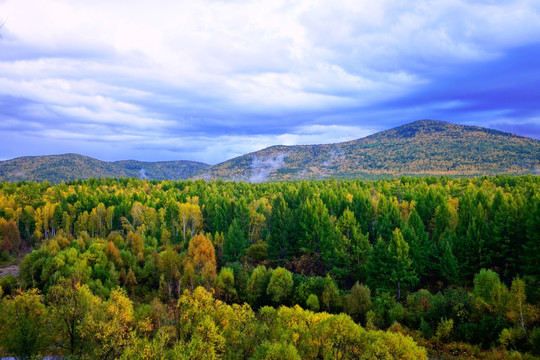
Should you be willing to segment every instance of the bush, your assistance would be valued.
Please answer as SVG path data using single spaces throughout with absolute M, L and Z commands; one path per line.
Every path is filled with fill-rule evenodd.
M 530 333 L 529 336 L 529 344 L 531 348 L 532 353 L 535 355 L 540 356 L 540 328 L 535 327 Z
M 420 323 L 419 329 L 424 337 L 427 339 L 431 338 L 433 335 L 433 331 L 431 327 L 428 322 L 425 321 L 423 317 L 422 316 Z
M 301 359 L 296 348 L 292 344 L 280 343 L 271 343 L 265 340 L 261 345 L 256 351 L 252 358 L 252 359 L 257 360 L 269 360 L 273 359 L 294 360 L 299 360 Z
M 4 295 L 13 295 L 15 290 L 19 287 L 18 286 L 17 279 L 12 275 L 10 274 L 2 278 L 0 278 L 0 286 L 3 290 Z
M 310 310 L 315 312 L 319 310 L 320 306 L 318 297 L 316 296 L 318 295 L 310 294 L 307 300 L 306 301 L 306 305 Z
M 499 341 L 502 346 L 506 349 L 517 349 L 522 348 L 526 341 L 526 334 L 524 330 L 520 328 L 507 328 L 503 329 L 499 337 Z
M 403 320 L 404 314 L 404 310 L 403 306 L 399 303 L 396 303 L 388 312 L 388 318 L 390 323 L 400 322 Z
M 441 319 L 437 327 L 436 333 L 436 337 L 441 341 L 445 342 L 449 342 L 451 340 L 454 323 L 453 319 Z
M 502 317 L 484 316 L 478 325 L 477 330 L 476 338 L 478 343 L 485 349 L 489 348 L 497 342 L 500 334 L 504 328 L 508 325 Z

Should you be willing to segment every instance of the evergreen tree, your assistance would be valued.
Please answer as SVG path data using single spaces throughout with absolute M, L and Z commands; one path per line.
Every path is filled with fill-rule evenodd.
M 268 242 L 268 255 L 271 260 L 285 260 L 295 255 L 295 250 L 294 243 L 290 235 L 290 230 L 291 212 L 281 193 L 279 195 L 275 197 L 272 203 L 272 212 L 268 222 L 269 222 L 270 234 Z
M 419 281 L 412 267 L 412 261 L 409 255 L 409 246 L 405 241 L 399 228 L 396 228 L 391 236 L 388 248 L 390 263 L 386 265 L 389 269 L 389 281 L 391 281 L 397 286 L 397 301 L 399 302 L 401 298 L 401 292 L 402 286 L 406 288 L 414 285 Z
M 442 277 L 447 284 L 456 284 L 458 277 L 458 263 L 454 255 L 453 256 L 452 245 L 455 240 L 455 235 L 448 230 L 446 230 L 441 236 L 441 240 L 439 244 L 439 259 L 438 263 L 440 276 Z
M 526 221 L 526 240 L 523 247 L 523 261 L 521 265 L 524 274 L 531 276 L 538 282 L 540 282 L 540 257 L 540 194 L 536 193 L 529 201 L 528 208 L 528 217 Z
M 392 236 L 392 232 L 397 228 L 401 228 L 403 226 L 403 222 L 400 210 L 399 209 L 396 198 L 389 198 L 385 196 L 382 196 L 379 203 L 378 212 L 377 210 L 378 216 L 376 222 L 376 236 L 384 239 L 388 239 Z
M 413 262 L 413 266 L 419 277 L 426 278 L 428 273 L 432 274 L 434 270 L 434 265 L 432 261 L 433 257 L 434 257 L 432 252 L 433 248 L 428 241 L 428 235 L 425 229 L 425 227 L 416 209 L 413 209 L 403 229 L 402 234 L 405 240 L 409 245 L 409 253 Z
M 320 198 L 317 197 L 307 201 L 300 206 L 299 222 L 301 233 L 300 242 L 302 250 L 309 254 L 321 254 L 324 256 L 330 254 L 333 243 L 333 227 L 326 207 Z
M 225 237 L 224 246 L 224 258 L 226 262 L 232 262 L 237 261 L 245 255 L 245 250 L 249 247 L 249 243 L 246 236 L 245 230 L 235 218 L 231 224 Z

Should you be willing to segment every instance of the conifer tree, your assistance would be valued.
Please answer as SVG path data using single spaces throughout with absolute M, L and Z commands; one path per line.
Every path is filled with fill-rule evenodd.
M 245 252 L 249 245 L 245 232 L 240 223 L 235 219 L 231 224 L 227 233 L 225 237 L 224 246 L 224 257 L 225 261 L 230 262 L 238 261 L 240 258 L 244 256 Z

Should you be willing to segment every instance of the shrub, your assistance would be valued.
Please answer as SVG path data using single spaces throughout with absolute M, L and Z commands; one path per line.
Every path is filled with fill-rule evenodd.
M 454 323 L 453 319 L 448 319 L 442 318 L 437 327 L 436 334 L 436 336 L 440 341 L 447 342 L 451 340 Z

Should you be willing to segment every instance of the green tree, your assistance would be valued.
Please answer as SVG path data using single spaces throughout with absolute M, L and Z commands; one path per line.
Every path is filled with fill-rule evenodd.
M 248 296 L 250 303 L 253 307 L 258 307 L 264 303 L 266 303 L 264 300 L 270 280 L 272 273 L 271 269 L 267 269 L 264 265 L 258 265 L 252 272 L 247 285 L 247 290 Z
M 439 260 L 438 258 L 439 270 L 440 276 L 444 279 L 447 284 L 456 284 L 458 277 L 458 263 L 453 253 L 452 249 L 452 245 L 455 241 L 455 235 L 448 230 L 446 230 L 441 236 L 441 240 L 439 246 Z
M 328 210 L 320 198 L 316 197 L 301 204 L 299 210 L 300 240 L 301 250 L 309 254 L 323 254 L 323 256 L 331 253 L 331 248 L 333 244 L 333 228 Z
M 392 234 L 389 243 L 385 243 L 380 237 L 375 245 L 374 250 L 369 265 L 368 272 L 369 276 L 368 279 L 370 288 L 377 288 L 396 291 L 398 302 L 401 298 L 401 288 L 415 285 L 418 281 L 412 265 L 412 261 L 409 255 L 409 245 L 405 241 L 399 228 L 396 228 Z
M 292 274 L 287 270 L 281 267 L 277 267 L 272 273 L 267 289 L 266 293 L 271 299 L 274 304 L 278 305 L 286 303 L 292 294 L 293 287 L 294 283 L 293 281 Z
M 370 289 L 366 286 L 357 282 L 351 289 L 349 294 L 346 295 L 344 301 L 344 311 L 354 319 L 357 321 L 363 321 L 367 312 L 371 307 L 371 293 Z
M 320 309 L 320 305 L 318 297 L 314 294 L 310 294 L 307 299 L 306 301 L 306 305 L 310 310 L 315 312 L 319 310 Z
M 231 268 L 223 267 L 220 271 L 217 277 L 216 284 L 216 289 L 218 296 L 227 302 L 230 300 L 235 298 L 237 294 L 235 287 L 234 277 L 234 273 Z
M 270 259 L 282 261 L 295 255 L 296 250 L 291 237 L 290 220 L 291 222 L 291 212 L 281 193 L 272 200 L 272 212 L 268 221 L 270 232 L 268 242 L 268 255 Z
M 13 297 L 6 297 L 1 301 L 0 322 L 0 345 L 7 353 L 19 359 L 30 359 L 40 354 L 44 354 L 50 342 L 50 333 L 47 328 L 48 322 L 48 313 L 41 296 L 36 289 L 25 292 L 19 292 Z
M 231 224 L 227 233 L 225 237 L 224 246 L 224 255 L 225 261 L 230 262 L 238 261 L 242 257 L 244 256 L 245 252 L 249 245 L 245 232 L 240 223 L 235 219 Z
M 73 279 L 63 281 L 51 289 L 48 295 L 51 305 L 49 309 L 54 330 L 54 334 L 58 339 L 55 343 L 63 353 L 75 358 L 80 358 L 88 352 L 88 343 L 83 340 L 82 331 L 82 327 L 85 318 L 89 313 L 90 306 L 94 297 L 87 285 L 82 285 Z
M 429 242 L 428 235 L 425 229 L 425 227 L 416 209 L 413 209 L 410 214 L 408 219 L 403 229 L 402 233 L 405 240 L 409 245 L 409 253 L 417 274 L 423 277 L 426 277 L 426 273 L 432 273 L 434 267 L 432 263 L 430 265 L 430 260 L 432 260 L 434 256 L 433 252 L 433 248 Z

